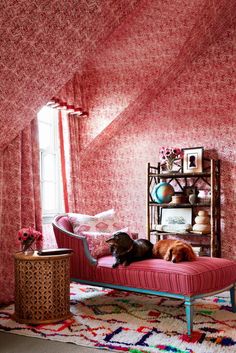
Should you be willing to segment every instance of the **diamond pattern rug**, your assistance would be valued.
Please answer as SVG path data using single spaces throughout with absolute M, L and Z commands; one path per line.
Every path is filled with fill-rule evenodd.
M 236 352 L 236 314 L 232 313 L 229 298 L 229 292 L 222 293 L 216 296 L 197 300 L 194 306 L 194 332 L 191 339 L 186 335 L 186 324 L 185 309 L 183 301 L 148 295 L 144 295 L 99 288 L 71 283 L 71 312 L 75 315 L 70 319 L 56 324 L 40 325 L 34 326 L 17 323 L 11 319 L 14 309 L 14 305 L 0 309 L 0 330 L 22 335 L 73 343 L 77 345 L 136 353 L 142 352 L 155 353 L 159 352 L 180 353 L 231 353 Z

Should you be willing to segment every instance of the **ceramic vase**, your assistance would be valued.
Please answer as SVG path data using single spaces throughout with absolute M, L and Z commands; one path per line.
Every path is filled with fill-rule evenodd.
M 190 204 L 195 204 L 197 200 L 197 195 L 194 193 L 189 195 L 189 200 Z
M 174 161 L 173 159 L 167 159 L 166 164 L 166 168 L 168 172 L 172 172 L 173 171 Z
M 193 231 L 200 232 L 203 234 L 207 234 L 210 233 L 211 230 L 210 219 L 207 211 L 199 211 L 197 216 L 195 218 L 195 223 L 193 227 Z

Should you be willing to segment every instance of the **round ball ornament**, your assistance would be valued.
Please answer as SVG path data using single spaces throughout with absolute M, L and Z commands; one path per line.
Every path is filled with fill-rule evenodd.
M 159 184 L 155 185 L 151 194 L 152 197 L 154 202 L 161 203 L 168 203 L 171 201 L 172 197 L 172 194 L 173 196 L 175 192 L 173 186 L 166 182 L 160 182 Z

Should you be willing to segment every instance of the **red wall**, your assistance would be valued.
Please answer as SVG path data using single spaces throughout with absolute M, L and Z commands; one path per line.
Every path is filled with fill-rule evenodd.
M 166 78 L 167 72 L 172 65 L 172 71 L 176 71 L 179 66 L 179 62 L 184 62 L 187 51 L 191 52 L 198 43 L 199 38 L 205 35 L 208 29 L 204 22 L 200 20 L 203 16 L 205 0 L 184 1 L 180 0 L 168 0 L 164 1 L 150 0 L 145 0 L 120 27 L 115 30 L 110 38 L 102 45 L 100 49 L 89 61 L 84 69 L 85 77 L 85 94 L 89 111 L 89 117 L 83 120 L 81 126 L 81 148 L 86 147 L 102 130 L 131 104 L 138 96 L 153 80 L 163 76 Z M 192 46 L 186 47 L 185 42 L 192 37 Z M 213 16 L 211 6 L 209 6 L 209 22 Z M 139 105 L 138 110 L 143 107 Z
M 156 97 L 151 97 L 149 106 L 139 106 L 138 110 L 134 111 L 131 121 L 97 150 L 89 149 L 81 161 L 81 175 L 80 180 L 82 188 L 81 201 L 81 211 L 93 213 L 113 207 L 117 210 L 122 220 L 140 233 L 141 237 L 146 235 L 146 170 L 148 161 L 155 164 L 158 160 L 158 153 L 160 146 L 169 146 L 186 147 L 203 146 L 209 156 L 221 159 L 222 241 L 222 256 L 230 258 L 236 258 L 236 229 L 235 225 L 236 207 L 236 178 L 235 149 L 236 131 L 235 127 L 236 104 L 235 89 L 236 83 L 235 64 L 235 55 L 233 58 L 233 44 L 235 45 L 236 32 L 232 27 L 213 45 L 181 74 L 176 81 L 169 84 L 168 88 Z M 112 120 L 119 110 L 126 98 L 122 99 L 117 93 L 116 81 L 113 74 L 106 73 L 99 82 L 97 72 L 90 71 L 88 87 L 96 87 L 100 97 L 107 97 L 107 87 L 109 87 L 109 99 L 105 113 L 97 111 L 96 118 L 103 128 L 108 124 L 108 116 Z M 81 121 L 81 142 L 84 147 L 95 134 L 92 119 Z M 126 88 L 130 91 L 140 83 L 126 69 Z M 97 103 L 94 93 L 90 102 L 91 107 Z

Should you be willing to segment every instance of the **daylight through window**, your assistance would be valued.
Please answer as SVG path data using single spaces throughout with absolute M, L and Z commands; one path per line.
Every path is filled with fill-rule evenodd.
M 38 114 L 39 134 L 40 156 L 40 180 L 41 184 L 42 206 L 44 223 L 50 223 L 52 218 L 57 214 L 63 211 L 62 192 L 60 170 L 60 161 L 58 131 L 58 112 L 50 107 L 44 106 Z

